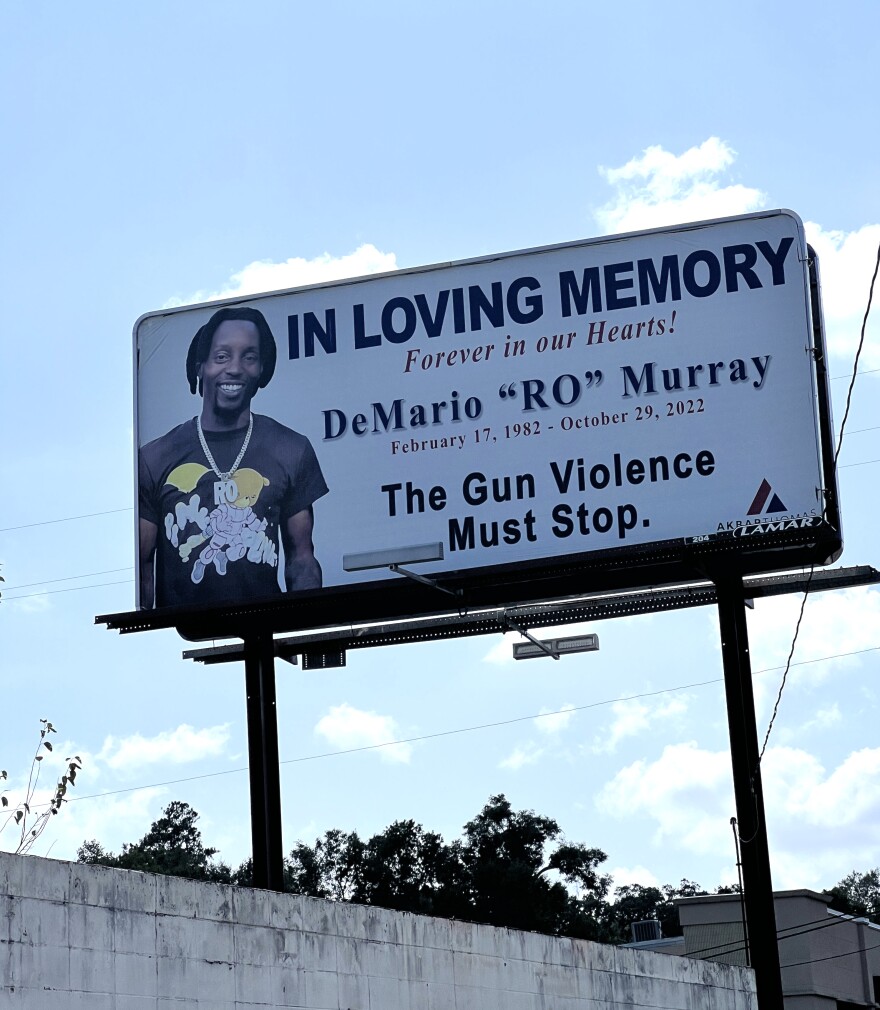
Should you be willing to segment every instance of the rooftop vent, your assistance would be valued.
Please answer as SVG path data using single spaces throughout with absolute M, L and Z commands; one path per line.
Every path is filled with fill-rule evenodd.
M 631 924 L 632 938 L 632 942 L 643 942 L 657 940 L 661 939 L 661 928 L 659 920 L 653 919 L 633 923 Z

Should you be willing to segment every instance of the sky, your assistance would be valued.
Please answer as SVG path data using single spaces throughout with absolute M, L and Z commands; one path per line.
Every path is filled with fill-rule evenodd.
M 142 313 L 172 305 L 780 207 L 796 211 L 820 260 L 836 426 L 840 426 L 880 237 L 879 145 L 873 84 L 880 13 L 873 2 L 742 4 L 733 12 L 696 3 L 606 5 L 578 2 L 465 4 L 222 2 L 62 5 L 11 1 L 0 7 L 0 298 L 3 308 L 0 380 L 0 567 L 5 581 L 0 609 L 0 762 L 17 798 L 45 717 L 58 729 L 41 773 L 45 786 L 69 753 L 83 758 L 74 796 L 33 851 L 69 860 L 86 838 L 113 850 L 141 837 L 168 802 L 183 799 L 199 811 L 204 838 L 235 866 L 250 848 L 244 673 L 241 664 L 205 667 L 180 658 L 187 645 L 171 630 L 124 636 L 94 625 L 94 616 L 134 609 L 132 327 Z M 615 884 L 696 881 L 708 889 L 735 880 L 731 770 L 716 610 L 700 609 L 599 622 L 599 653 L 514 663 L 509 635 L 351 651 L 345 669 L 311 673 L 279 662 L 277 684 L 285 851 L 334 827 L 370 835 L 408 817 L 452 840 L 494 793 L 557 821 L 568 840 L 602 848 Z M 880 588 L 859 588 L 810 596 L 762 768 L 775 887 L 830 887 L 852 870 L 880 865 Z M 837 565 L 880 565 L 873 513 L 880 482 L 880 325 L 876 309 L 869 322 L 838 464 L 845 546 Z M 760 739 L 767 730 L 802 601 L 789 596 L 757 602 L 748 619 Z

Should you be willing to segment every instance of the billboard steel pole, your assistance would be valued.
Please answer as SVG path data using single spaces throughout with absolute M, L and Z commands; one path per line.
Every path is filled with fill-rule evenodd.
M 777 1010 L 783 1003 L 775 913 L 762 785 L 743 584 L 741 577 L 726 574 L 715 579 L 717 594 L 734 785 L 740 841 L 749 950 L 755 975 L 758 1004 L 761 1010 Z
M 244 636 L 244 651 L 246 684 L 253 867 L 253 886 L 283 892 L 283 857 L 278 739 L 274 662 L 274 646 L 272 633 L 257 633 Z

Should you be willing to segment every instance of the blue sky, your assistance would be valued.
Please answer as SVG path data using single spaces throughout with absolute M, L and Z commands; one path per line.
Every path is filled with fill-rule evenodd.
M 26 768 L 41 716 L 59 727 L 58 757 L 75 751 L 85 758 L 76 796 L 35 850 L 70 859 L 84 838 L 98 837 L 110 849 L 141 836 L 167 801 L 184 798 L 200 811 L 206 839 L 234 864 L 249 853 L 243 669 L 185 663 L 174 632 L 122 637 L 93 626 L 94 615 L 133 607 L 131 329 L 138 315 L 167 305 L 775 207 L 797 211 L 821 260 L 836 419 L 840 421 L 880 233 L 874 94 L 878 11 L 872 3 L 740 5 L 734 14 L 701 4 L 629 4 L 625 11 L 588 3 L 428 5 L 157 2 L 145 7 L 6 3 L 0 11 L 0 119 L 5 155 L 0 164 L 0 277 L 3 311 L 0 561 L 6 584 L 0 615 L 3 726 L 0 761 L 15 780 Z M 508 640 L 484 638 L 352 652 L 346 669 L 317 674 L 278 664 L 285 847 L 336 826 L 367 835 L 407 816 L 453 838 L 493 792 L 558 820 L 569 839 L 603 847 L 616 883 L 697 880 L 707 887 L 733 879 L 730 766 L 715 612 L 695 610 L 597 624 L 599 654 L 513 664 Z M 852 869 L 880 864 L 880 750 L 877 746 L 880 590 L 861 589 L 811 598 L 764 765 L 774 883 L 786 887 L 831 885 Z M 846 564 L 880 564 L 873 521 L 878 482 L 880 324 L 871 321 L 840 462 Z M 761 735 L 769 719 L 801 601 L 759 602 L 749 620 Z M 514 723 L 345 755 L 334 751 L 517 719 Z

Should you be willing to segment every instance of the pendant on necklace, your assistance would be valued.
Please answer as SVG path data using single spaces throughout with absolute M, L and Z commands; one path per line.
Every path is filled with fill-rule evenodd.
M 233 479 L 228 478 L 219 480 L 214 482 L 214 503 L 216 507 L 222 504 L 234 502 L 239 496 L 237 485 Z

